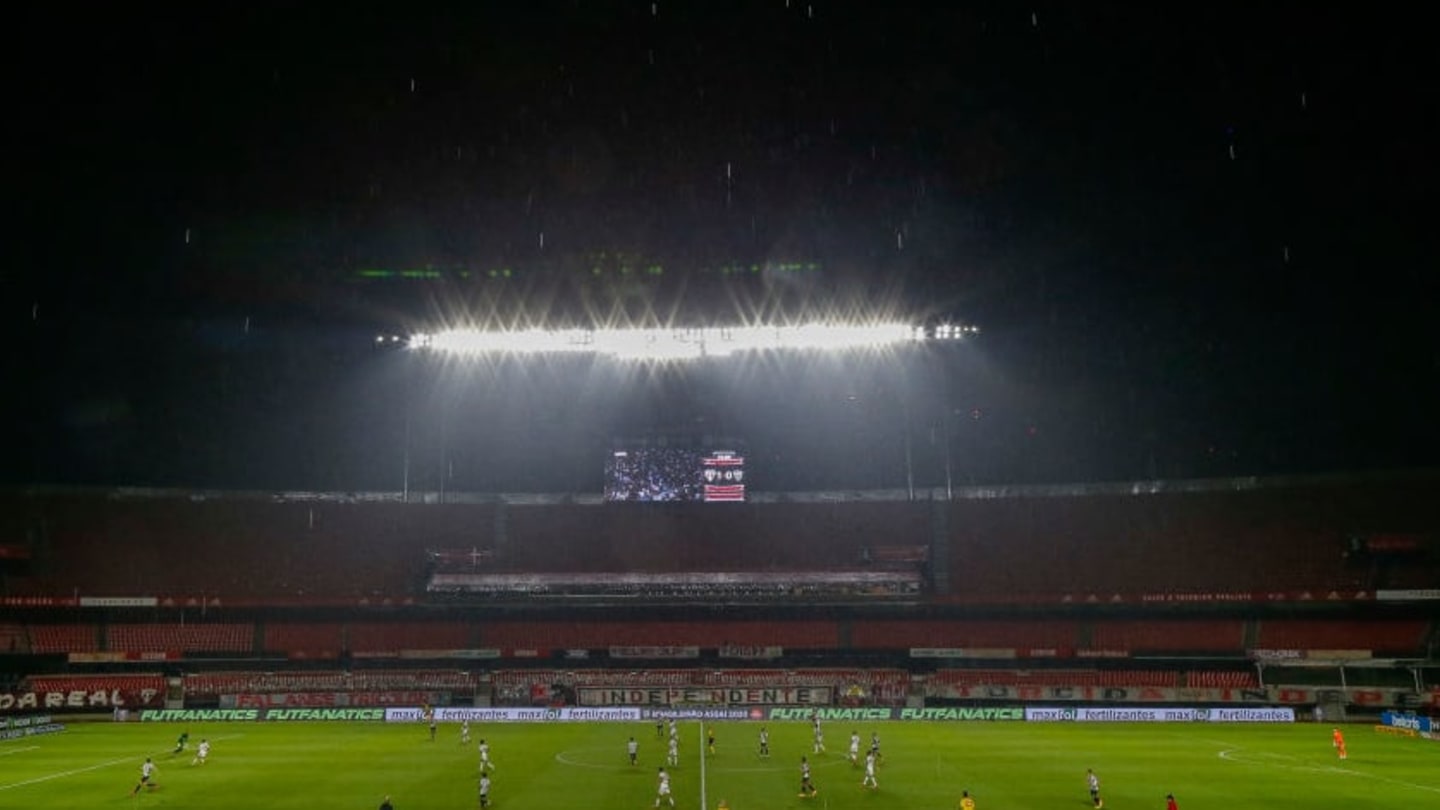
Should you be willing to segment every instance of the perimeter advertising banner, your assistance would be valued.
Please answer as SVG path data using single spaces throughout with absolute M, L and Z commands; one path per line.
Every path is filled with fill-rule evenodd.
M 251 708 L 229 709 L 163 709 L 142 711 L 141 722 L 285 722 L 384 721 L 387 709 L 375 708 Z
M 1381 714 L 1382 725 L 1398 728 L 1408 729 L 1421 733 L 1429 733 L 1435 730 L 1433 722 L 1430 718 L 1407 713 L 1399 713 L 1392 711 L 1386 711 Z
M 45 723 L 17 728 L 10 728 L 0 729 L 0 740 L 10 740 L 39 735 L 63 732 L 66 726 L 56 723 Z
M 1200 722 L 1226 723 L 1295 723 L 1294 709 L 1287 707 L 1246 708 L 1137 707 L 1031 707 L 1024 710 L 1024 720 L 1031 722 L 1115 722 L 1138 723 Z
M 768 710 L 767 719 L 771 721 L 807 721 L 817 718 L 828 721 L 872 721 L 893 720 L 914 722 L 999 721 L 1021 721 L 1026 719 L 1025 710 L 1018 706 L 985 706 L 981 707 L 828 707 L 814 708 L 792 707 L 776 707 Z
M 570 707 L 546 708 L 514 707 L 443 707 L 434 709 L 434 717 L 437 722 L 459 722 L 465 720 L 477 723 L 540 722 L 627 722 L 642 720 L 641 708 L 633 707 L 594 708 Z M 424 721 L 423 709 L 417 707 L 383 709 L 384 720 L 391 723 Z
M 1097 686 L 1040 686 L 947 684 L 932 688 L 929 697 L 959 700 L 986 700 L 1043 704 L 1052 702 L 1193 704 L 1306 705 L 1335 703 L 1378 708 L 1395 706 L 1412 707 L 1435 705 L 1440 694 L 1420 694 L 1412 690 L 1391 688 L 1355 688 L 1292 686 L 1241 688 L 1184 688 Z

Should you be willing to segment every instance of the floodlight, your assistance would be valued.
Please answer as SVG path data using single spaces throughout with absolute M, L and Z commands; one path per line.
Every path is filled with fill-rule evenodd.
M 520 354 L 584 353 L 607 356 L 623 360 L 676 361 L 729 356 L 740 352 L 792 351 L 845 351 L 878 349 L 897 344 L 925 341 L 927 334 L 925 327 L 896 322 L 845 323 L 807 322 L 795 324 L 699 328 L 693 327 L 671 328 L 588 329 L 547 330 L 537 328 L 514 330 L 451 329 L 430 334 L 418 333 L 409 338 L 409 346 L 465 355 L 501 353 Z M 971 328 L 942 323 L 932 331 L 936 339 L 958 339 Z

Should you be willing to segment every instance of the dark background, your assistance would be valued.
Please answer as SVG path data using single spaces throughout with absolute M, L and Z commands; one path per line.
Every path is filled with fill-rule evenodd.
M 8 89 L 11 254 L 3 269 L 3 320 L 12 363 L 3 408 L 4 484 L 75 483 L 257 488 L 384 489 L 414 488 L 599 491 L 604 454 L 616 435 L 691 434 L 744 437 L 756 489 L 899 486 L 942 482 L 947 451 L 955 483 L 1066 481 L 1365 470 L 1437 463 L 1440 363 L 1433 230 L 1434 58 L 1417 20 L 1376 7 L 1332 12 L 1301 5 L 1189 4 L 1137 10 L 1114 6 L 757 1 L 480 4 L 466 12 L 241 9 L 23 11 L 13 19 Z M 441 362 L 375 346 L 374 335 L 453 323 L 730 323 L 840 314 L 978 322 L 985 332 L 967 345 L 843 357 L 755 358 L 679 369 L 576 360 Z

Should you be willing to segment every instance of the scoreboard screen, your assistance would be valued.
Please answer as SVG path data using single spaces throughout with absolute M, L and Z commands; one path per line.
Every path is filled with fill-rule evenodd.
M 729 450 L 701 450 L 674 448 L 644 448 L 613 450 L 606 463 L 604 500 L 615 502 L 743 502 L 745 498 L 744 456 Z
M 745 501 L 744 466 L 744 457 L 730 451 L 712 451 L 704 456 L 701 461 L 703 482 L 702 499 L 707 502 L 741 502 Z

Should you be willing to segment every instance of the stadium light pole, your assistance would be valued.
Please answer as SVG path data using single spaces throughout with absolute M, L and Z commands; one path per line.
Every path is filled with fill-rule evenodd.
M 907 500 L 914 502 L 915 496 L 912 442 L 911 431 L 910 405 L 907 393 L 902 389 L 901 393 L 902 403 L 902 429 L 903 433 L 906 480 Z
M 408 394 L 404 411 L 404 432 L 402 454 L 402 502 L 409 503 L 410 456 L 411 432 L 411 410 Z
M 943 444 L 944 460 L 944 472 L 946 495 L 946 501 L 953 501 L 953 479 L 951 441 L 951 420 L 953 415 L 952 410 L 946 402 L 945 409 L 941 422 L 941 440 Z

